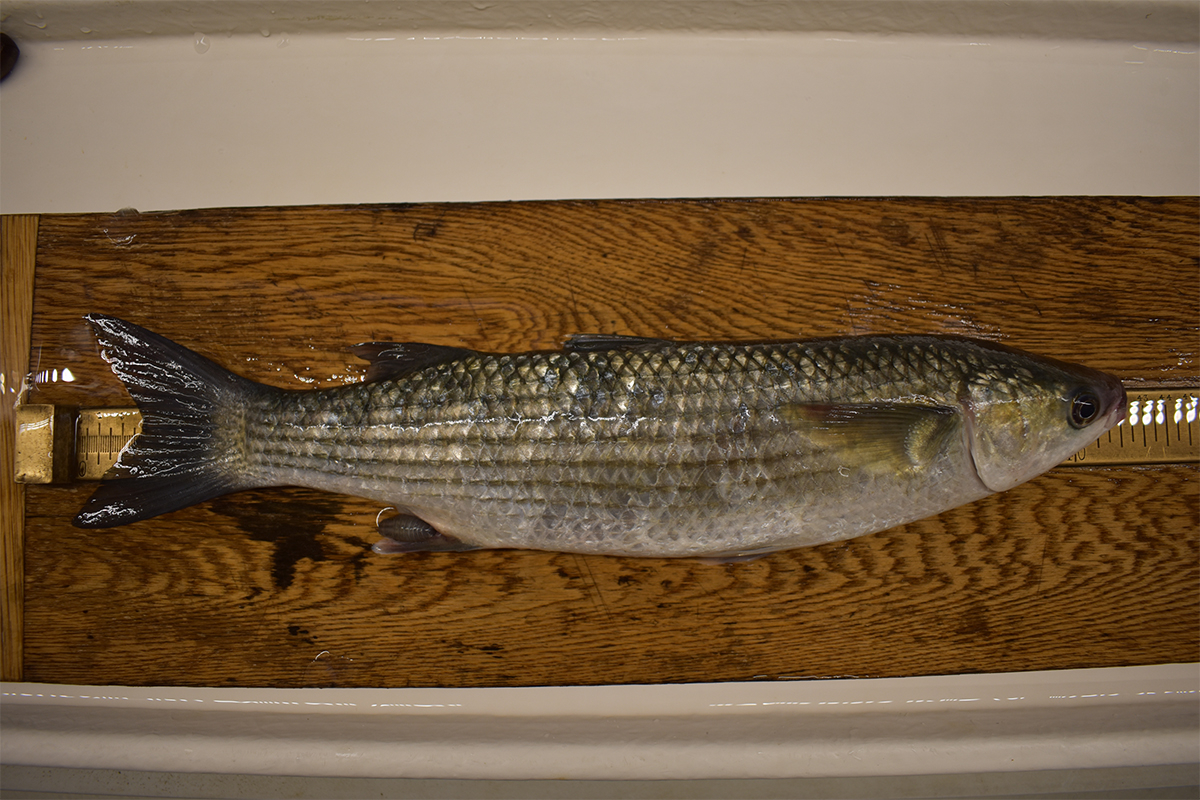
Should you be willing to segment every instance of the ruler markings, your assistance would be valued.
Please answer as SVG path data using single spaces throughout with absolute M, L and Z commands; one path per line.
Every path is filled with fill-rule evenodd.
M 1195 389 L 1144 390 L 1130 396 L 1128 412 L 1119 425 L 1065 462 L 1063 466 L 1098 466 L 1112 464 L 1141 464 L 1186 463 L 1200 461 L 1197 443 L 1200 439 L 1200 421 L 1197 414 L 1200 403 L 1200 390 Z M 1124 436 L 1127 429 L 1130 437 Z
M 1120 424 L 1065 461 L 1062 466 L 1097 466 L 1127 464 L 1195 463 L 1200 460 L 1200 389 L 1170 389 L 1166 390 L 1144 390 L 1130 396 L 1127 414 Z M 135 408 L 79 409 L 74 439 L 77 478 L 91 480 L 107 478 L 120 453 L 141 429 L 141 415 Z M 43 482 L 50 479 L 48 471 L 41 479 L 31 473 L 21 481 Z M 50 462 L 52 453 L 35 453 L 36 457 Z M 46 406 L 42 414 L 53 415 L 53 407 Z
M 76 440 L 76 461 L 78 468 L 78 477 L 82 479 L 103 479 L 115 463 L 120 453 L 133 437 L 140 431 L 141 417 L 137 409 L 81 409 L 79 415 Z

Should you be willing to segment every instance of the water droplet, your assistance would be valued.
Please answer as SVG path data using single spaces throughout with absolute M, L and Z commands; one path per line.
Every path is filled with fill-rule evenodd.
M 277 43 L 277 47 L 281 48 L 289 46 L 290 42 L 286 34 L 282 34 L 284 35 L 279 39 Z
M 32 20 L 26 19 L 25 22 L 26 24 L 39 29 L 45 29 L 47 25 L 46 21 L 44 19 Z
M 80 32 L 84 34 L 88 34 L 92 33 L 92 29 L 91 29 L 87 27 L 80 27 Z
M 271 33 L 269 29 L 264 28 L 260 30 L 260 32 L 263 37 L 268 37 L 272 34 Z
M 194 48 L 199 55 L 205 53 L 210 49 L 211 43 L 203 33 L 195 33 Z

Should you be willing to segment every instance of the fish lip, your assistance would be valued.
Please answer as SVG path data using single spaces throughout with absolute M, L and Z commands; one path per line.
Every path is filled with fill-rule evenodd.
M 1088 388 L 1094 391 L 1100 400 L 1103 413 L 1097 424 L 1088 427 L 1096 428 L 1098 437 L 1125 419 L 1128 407 L 1128 394 L 1125 386 L 1119 378 L 1101 371 L 1089 370 L 1091 374 Z
M 1111 405 L 1105 417 L 1105 425 L 1104 430 L 1108 430 L 1117 425 L 1127 416 L 1128 402 L 1128 394 L 1126 388 L 1120 380 L 1111 376 L 1106 376 L 1103 388 L 1105 396 L 1103 400 Z

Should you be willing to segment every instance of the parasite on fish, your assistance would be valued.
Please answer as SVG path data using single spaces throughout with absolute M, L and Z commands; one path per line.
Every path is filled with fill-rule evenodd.
M 84 528 L 113 527 L 153 517 L 239 490 L 292 485 L 364 497 L 386 504 L 396 513 L 379 519 L 381 553 L 517 548 L 614 555 L 735 559 L 859 536 L 926 517 L 1017 485 L 1049 469 L 1121 421 L 1126 393 L 1116 377 L 980 340 L 921 335 L 853 337 L 782 343 L 681 342 L 607 335 L 574 335 L 560 351 L 493 354 L 431 344 L 370 342 L 353 351 L 371 363 L 364 383 L 303 392 L 254 383 L 155 333 L 111 316 L 88 315 L 106 358 L 142 411 L 142 431 L 119 456 L 116 479 L 103 483 L 73 522 Z

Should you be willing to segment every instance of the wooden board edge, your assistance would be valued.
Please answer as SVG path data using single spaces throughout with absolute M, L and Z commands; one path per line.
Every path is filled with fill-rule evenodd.
M 0 468 L 4 473 L 0 478 L 0 568 L 2 572 L 3 594 L 0 600 L 0 677 L 5 681 L 20 681 L 23 676 L 23 631 L 24 561 L 23 556 L 24 488 L 13 479 L 16 427 L 15 411 L 28 368 L 31 333 L 35 259 L 39 217 L 35 215 L 9 215 L 0 217 L 0 394 Z

